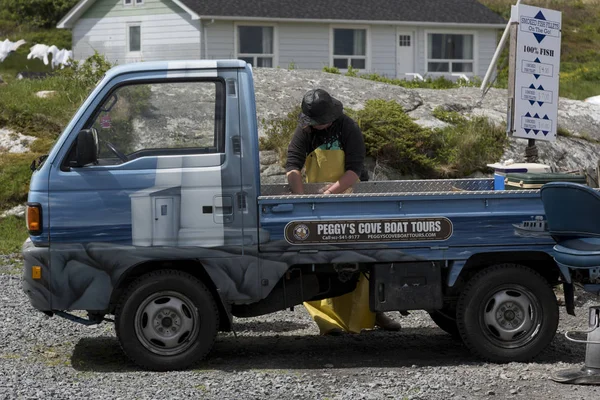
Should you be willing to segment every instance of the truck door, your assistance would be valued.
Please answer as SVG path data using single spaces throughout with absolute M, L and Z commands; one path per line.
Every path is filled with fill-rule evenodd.
M 235 140 L 239 139 L 238 97 L 227 96 L 227 80 L 237 78 L 236 70 L 217 70 L 214 62 L 214 69 L 129 73 L 115 77 L 74 126 L 50 174 L 49 207 L 52 276 L 53 309 L 104 309 L 108 304 L 107 296 L 124 270 L 145 260 L 172 259 L 234 258 L 243 253 L 243 224 L 242 211 L 236 202 L 242 190 L 241 155 Z M 76 133 L 84 129 L 92 130 L 98 140 L 98 160 L 96 164 L 76 165 Z

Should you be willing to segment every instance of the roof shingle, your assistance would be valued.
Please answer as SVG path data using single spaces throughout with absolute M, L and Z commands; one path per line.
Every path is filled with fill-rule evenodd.
M 356 20 L 369 21 L 387 21 L 453 23 L 480 24 L 506 24 L 505 20 L 483 5 L 476 0 L 179 0 L 200 16 L 273 18 L 290 19 Z

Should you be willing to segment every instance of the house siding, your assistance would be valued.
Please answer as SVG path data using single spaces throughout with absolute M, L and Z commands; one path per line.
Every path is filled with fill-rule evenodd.
M 484 77 L 491 62 L 497 46 L 499 40 L 498 35 L 498 31 L 489 29 L 479 31 L 478 38 L 479 43 L 478 46 L 478 74 L 480 77 Z
M 329 65 L 329 24 L 301 24 L 296 23 L 292 24 L 278 24 L 279 50 L 279 67 L 286 68 L 293 64 L 295 68 L 320 70 Z
M 234 42 L 234 25 L 233 21 L 216 21 L 212 22 L 204 20 L 203 23 L 203 35 L 205 35 L 201 44 L 202 50 L 202 58 L 207 59 L 231 59 L 235 57 Z M 208 50 L 205 55 L 205 49 Z M 203 43 L 205 39 L 207 43 Z
M 104 55 L 112 62 L 123 63 L 138 61 L 152 61 L 159 60 L 200 58 L 200 38 L 199 21 L 195 21 L 187 14 L 172 14 L 156 14 L 139 16 L 118 16 L 99 18 L 85 18 L 79 19 L 73 28 L 73 51 L 75 60 L 81 60 L 93 55 L 95 50 Z M 128 25 L 138 23 L 141 27 L 141 53 L 135 54 L 128 53 L 127 42 L 127 33 Z
M 396 26 L 374 25 L 370 28 L 371 44 L 371 71 L 375 73 L 389 77 L 396 77 Z

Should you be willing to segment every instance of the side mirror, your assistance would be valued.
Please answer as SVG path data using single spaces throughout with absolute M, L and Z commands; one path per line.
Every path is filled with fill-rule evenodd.
M 89 164 L 96 164 L 98 159 L 98 137 L 96 129 L 92 128 L 82 130 L 78 133 L 75 151 L 75 159 L 71 163 L 71 167 L 82 167 Z

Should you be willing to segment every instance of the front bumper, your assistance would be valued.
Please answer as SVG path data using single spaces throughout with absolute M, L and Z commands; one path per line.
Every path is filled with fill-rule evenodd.
M 23 275 L 23 281 L 22 286 L 24 291 L 27 295 L 33 307 L 41 311 L 52 311 L 52 298 L 50 288 L 50 283 L 51 279 L 49 266 L 50 252 L 49 247 L 36 247 L 28 238 L 24 243 L 22 249 L 22 254 L 24 258 Z M 42 271 L 41 275 L 41 279 L 32 279 L 32 266 L 40 266 Z

